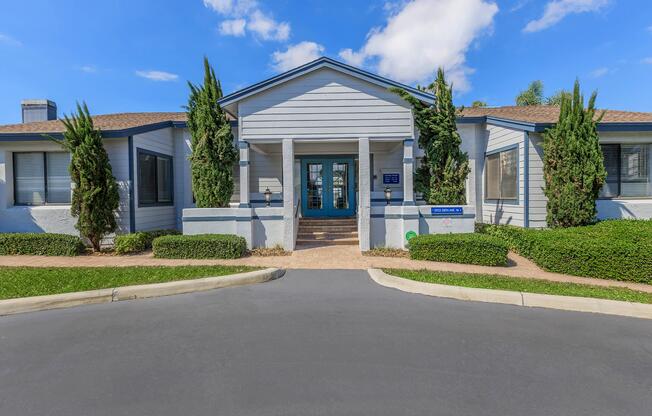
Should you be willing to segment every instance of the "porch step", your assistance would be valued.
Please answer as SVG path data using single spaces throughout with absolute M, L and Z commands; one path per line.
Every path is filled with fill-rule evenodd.
M 321 246 L 332 245 L 358 245 L 360 241 L 356 238 L 351 238 L 347 239 L 340 239 L 326 240 L 304 239 L 296 239 L 296 246 L 313 245 L 311 246 L 317 245 Z
M 359 244 L 357 226 L 357 220 L 354 218 L 338 218 L 334 219 L 324 218 L 301 218 L 299 224 L 299 228 L 296 242 L 298 246 L 305 245 L 355 245 Z

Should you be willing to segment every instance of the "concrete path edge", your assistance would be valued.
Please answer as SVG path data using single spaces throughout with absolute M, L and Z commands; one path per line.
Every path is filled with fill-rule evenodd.
M 380 285 L 406 292 L 453 299 L 505 304 L 528 307 L 537 307 L 573 311 L 605 314 L 648 319 L 652 319 L 652 304 L 648 304 L 592 298 L 552 295 L 531 293 L 444 285 L 431 283 L 419 282 L 390 275 L 379 269 L 367 269 L 371 279 Z
M 227 287 L 262 283 L 282 277 L 285 273 L 285 269 L 275 268 L 269 268 L 261 270 L 215 277 L 176 281 L 162 283 L 127 286 L 87 291 L 10 299 L 0 300 L 0 316 L 29 312 L 63 308 L 84 305 L 115 302 L 119 301 L 164 296 L 210 290 Z

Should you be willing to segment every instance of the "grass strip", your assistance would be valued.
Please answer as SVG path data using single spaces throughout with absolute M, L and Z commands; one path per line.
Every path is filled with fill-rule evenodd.
M 484 274 L 459 273 L 422 270 L 384 269 L 385 273 L 399 277 L 421 282 L 476 288 L 503 290 L 554 295 L 595 298 L 642 303 L 652 303 L 652 293 L 648 293 L 619 287 L 608 287 L 533 279 Z
M 6 299 L 33 296 L 57 294 L 133 285 L 158 283 L 207 277 L 216 277 L 256 270 L 260 268 L 241 266 L 139 266 L 135 267 L 0 267 L 0 299 Z

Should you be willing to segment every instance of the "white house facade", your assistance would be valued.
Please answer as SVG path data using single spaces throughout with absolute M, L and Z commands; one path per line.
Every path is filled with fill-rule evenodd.
M 304 244 L 358 244 L 362 251 L 375 247 L 404 247 L 410 235 L 428 233 L 473 232 L 475 222 L 508 224 L 525 227 L 545 227 L 546 199 L 543 193 L 542 133 L 558 119 L 557 107 L 510 107 L 465 109 L 459 113 L 458 128 L 471 169 L 466 186 L 466 206 L 429 206 L 413 192 L 413 173 L 422 155 L 410 105 L 389 89 L 396 86 L 429 103 L 434 96 L 325 57 L 224 97 L 219 103 L 230 116 L 240 160 L 234 168 L 235 191 L 229 208 L 199 209 L 194 207 L 188 158 L 192 147 L 184 113 L 130 113 L 94 116 L 95 125 L 101 130 L 121 196 L 118 233 L 176 228 L 187 234 L 210 233 L 233 233 L 245 237 L 250 247 L 272 247 L 280 244 L 289 251 Z M 0 126 L 0 232 L 45 232 L 76 233 L 69 211 L 71 187 L 67 169 L 69 155 L 47 136 L 59 138 L 64 130 L 52 102 L 37 100 L 23 102 L 23 124 Z M 652 218 L 652 113 L 608 111 L 598 126 L 608 177 L 598 205 L 598 218 Z

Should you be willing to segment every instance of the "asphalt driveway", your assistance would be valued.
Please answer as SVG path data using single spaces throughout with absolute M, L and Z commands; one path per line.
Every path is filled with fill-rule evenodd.
M 500 415 L 648 415 L 652 406 L 652 321 L 628 318 L 448 300 L 404 293 L 375 285 L 364 271 L 290 270 L 285 277 L 269 283 L 171 297 L 89 306 L 0 318 L 0 415 Z

